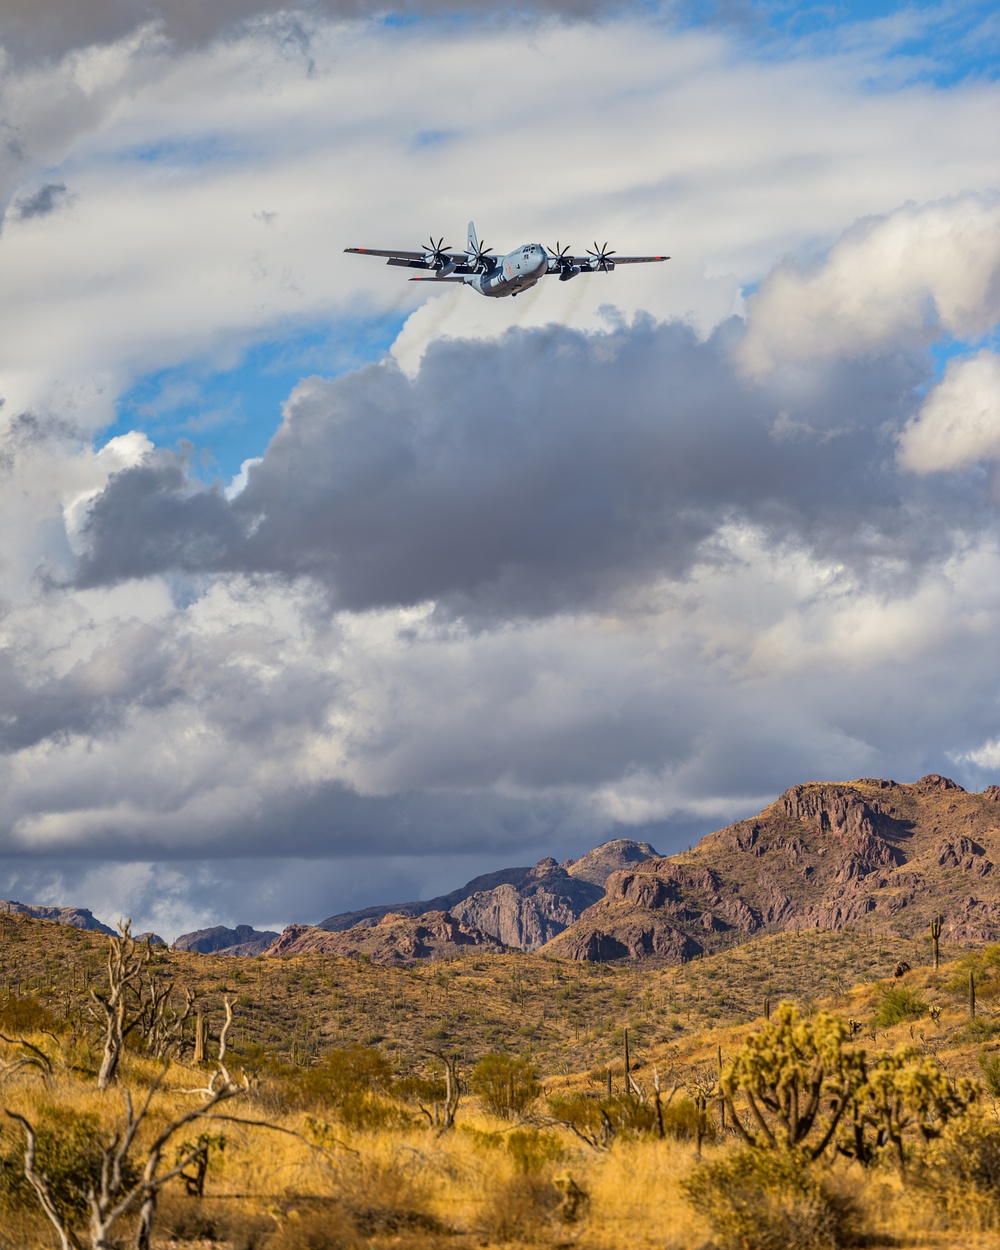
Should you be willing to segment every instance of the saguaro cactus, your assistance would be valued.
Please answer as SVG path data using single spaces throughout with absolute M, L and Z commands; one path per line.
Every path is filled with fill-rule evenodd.
M 932 945 L 933 957 L 933 967 L 936 972 L 939 968 L 939 939 L 941 930 L 942 918 L 940 913 L 930 921 L 930 933 Z
M 208 1032 L 207 1022 L 201 1011 L 196 1012 L 195 1027 L 194 1052 L 194 1064 L 200 1064 L 205 1061 L 206 1044 Z
M 976 1017 L 976 1011 L 975 975 L 974 970 L 970 969 L 969 974 L 969 1011 L 970 1017 Z

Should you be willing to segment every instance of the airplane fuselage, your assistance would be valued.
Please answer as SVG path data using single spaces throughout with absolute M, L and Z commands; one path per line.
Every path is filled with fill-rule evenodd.
M 537 244 L 527 244 L 498 259 L 491 267 L 483 272 L 464 276 L 464 281 L 482 295 L 493 297 L 513 296 L 535 285 L 548 270 L 548 255 L 544 246 Z

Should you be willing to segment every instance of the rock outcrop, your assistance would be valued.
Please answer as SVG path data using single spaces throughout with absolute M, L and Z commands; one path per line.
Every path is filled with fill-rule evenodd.
M 318 926 L 290 925 L 265 953 L 271 957 L 317 953 L 335 956 L 363 956 L 376 963 L 399 964 L 420 960 L 450 958 L 469 953 L 501 953 L 505 947 L 496 938 L 458 919 L 446 911 L 437 911 L 416 917 L 395 913 L 385 914 L 376 925 L 364 925 L 341 931 L 331 931 Z
M 38 919 L 46 920 L 80 929 L 99 932 L 112 937 L 116 931 L 96 919 L 90 910 L 85 908 L 25 904 L 12 900 L 0 900 L 0 913 L 21 914 Z
M 580 858 L 560 865 L 551 856 L 542 860 L 533 868 L 511 868 L 480 876 L 455 891 L 431 900 L 375 907 L 331 917 L 317 927 L 336 932 L 365 925 L 376 926 L 388 914 L 416 916 L 442 910 L 500 940 L 504 945 L 530 951 L 538 948 L 575 922 L 588 907 L 603 897 L 605 881 L 612 872 L 657 856 L 657 852 L 647 843 L 618 838 L 596 848 Z
M 178 937 L 173 944 L 174 949 L 226 955 L 250 957 L 265 953 L 279 937 L 278 933 L 271 931 L 258 931 L 248 925 L 238 925 L 234 928 L 216 926 L 184 934 Z
M 943 914 L 943 940 L 977 943 L 1000 940 L 1000 788 L 992 786 L 982 794 L 970 794 L 949 779 L 934 773 L 911 785 L 869 778 L 846 784 L 813 783 L 791 787 L 759 815 L 706 836 L 691 852 L 649 860 L 607 876 L 604 897 L 544 947 L 546 953 L 576 959 L 655 959 L 672 964 L 769 931 L 871 924 L 911 937 L 925 932 L 932 915 Z
M 602 844 L 575 860 L 566 861 L 562 866 L 570 876 L 580 881 L 588 882 L 603 889 L 611 873 L 654 858 L 659 858 L 659 854 L 648 842 L 639 842 L 628 839 L 615 839 Z

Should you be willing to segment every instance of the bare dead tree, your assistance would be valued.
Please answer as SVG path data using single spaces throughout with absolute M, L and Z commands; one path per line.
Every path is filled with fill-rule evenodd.
M 163 1059 L 173 1054 L 179 1047 L 182 1040 L 184 1026 L 193 1012 L 196 996 L 190 989 L 184 989 L 184 1006 L 174 1006 L 174 982 L 158 985 L 151 978 L 140 990 L 142 1014 L 140 1029 L 145 1040 L 147 1051 L 153 1059 Z
M 445 1098 L 442 1108 L 441 1120 L 438 1135 L 448 1131 L 453 1127 L 461 1096 L 462 1088 L 458 1073 L 456 1057 L 447 1055 L 440 1051 L 432 1050 L 428 1052 L 433 1055 L 443 1064 L 445 1071 Z
M 92 1013 L 104 1023 L 103 1055 L 98 1076 L 98 1087 L 102 1092 L 115 1080 L 127 1036 L 142 1022 L 141 1006 L 143 975 L 151 957 L 151 949 L 148 943 L 140 944 L 131 937 L 131 921 L 119 923 L 119 933 L 110 938 L 107 962 L 108 988 L 102 992 L 91 989 L 90 996 L 93 1002 Z
M 129 1089 L 124 1091 L 125 1115 L 123 1125 L 101 1149 L 100 1181 L 90 1187 L 87 1196 L 89 1211 L 87 1238 L 91 1250 L 113 1250 L 112 1230 L 124 1216 L 138 1209 L 135 1250 L 149 1250 L 159 1191 L 195 1161 L 202 1146 L 196 1145 L 182 1154 L 173 1167 L 160 1171 L 164 1151 L 172 1139 L 191 1123 L 209 1117 L 218 1105 L 245 1092 L 245 1084 L 234 1080 L 222 1062 L 198 1106 L 169 1122 L 146 1149 L 140 1177 L 129 1185 L 127 1165 L 135 1150 L 137 1134 L 147 1117 L 166 1070 L 150 1086 L 143 1103 L 136 1112 Z M 82 1250 L 83 1245 L 69 1215 L 60 1208 L 46 1176 L 36 1168 L 37 1141 L 34 1127 L 25 1116 L 7 1109 L 6 1115 L 20 1124 L 25 1135 L 24 1174 L 60 1240 L 60 1250 Z
M 20 1046 L 23 1052 L 10 1061 L 0 1061 L 0 1081 L 11 1075 L 18 1070 L 28 1067 L 34 1068 L 41 1072 L 43 1080 L 52 1074 L 52 1060 L 41 1049 L 25 1039 L 20 1037 L 9 1037 L 4 1034 L 0 1033 L 0 1041 L 12 1046 Z

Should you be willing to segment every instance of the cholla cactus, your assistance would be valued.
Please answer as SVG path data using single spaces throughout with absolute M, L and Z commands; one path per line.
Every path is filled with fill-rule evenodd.
M 873 1062 L 858 1096 L 855 1121 L 862 1131 L 866 1125 L 874 1128 L 876 1147 L 882 1145 L 893 1148 L 900 1171 L 905 1165 L 904 1136 L 908 1130 L 915 1130 L 926 1143 L 936 1137 L 950 1119 L 965 1112 L 979 1097 L 979 1086 L 966 1079 L 952 1081 L 933 1056 L 923 1055 L 913 1047 L 900 1047 L 895 1052 L 882 1054 Z M 874 1152 L 859 1140 L 861 1162 L 869 1162 Z
M 850 1046 L 850 1028 L 843 1019 L 822 1011 L 811 1019 L 802 1019 L 793 1004 L 782 1002 L 762 1030 L 750 1036 L 722 1072 L 722 1088 L 737 1134 L 749 1145 L 774 1149 L 803 1147 L 815 1159 L 830 1145 L 841 1119 L 865 1081 L 864 1052 Z M 740 1119 L 734 1101 L 739 1091 L 751 1115 L 749 1126 Z

